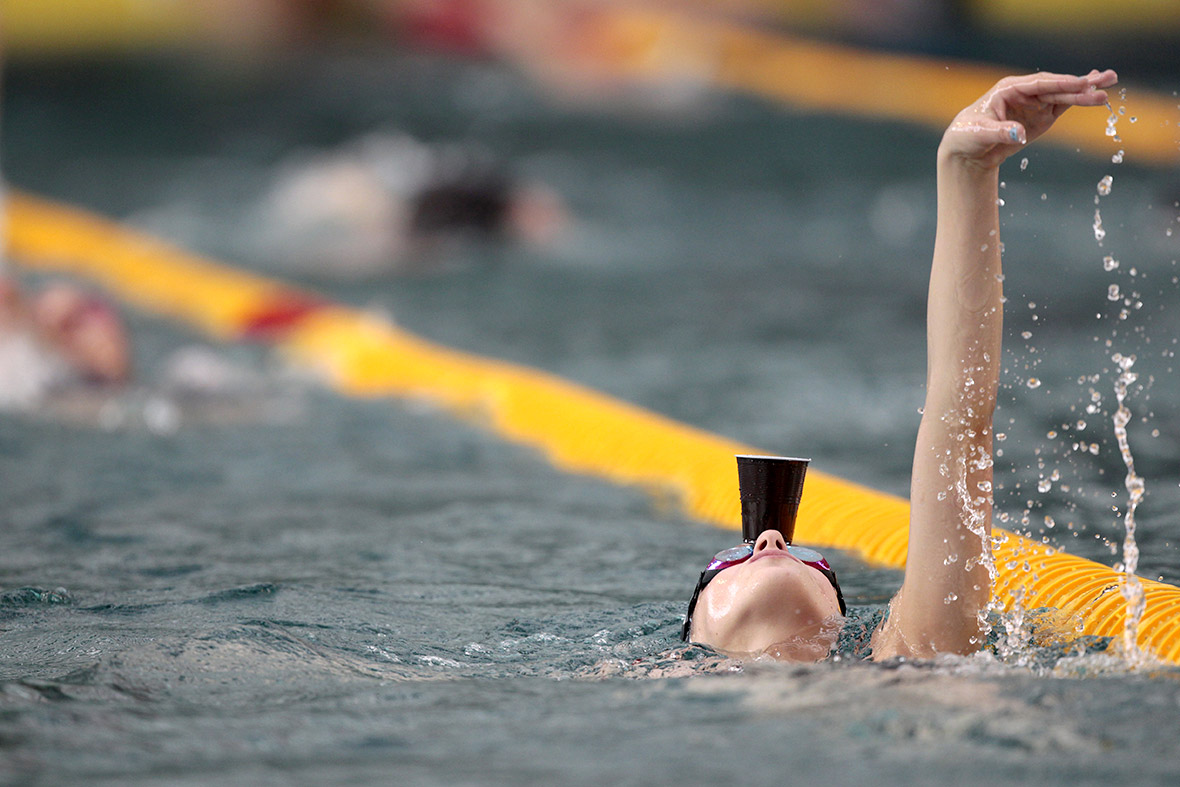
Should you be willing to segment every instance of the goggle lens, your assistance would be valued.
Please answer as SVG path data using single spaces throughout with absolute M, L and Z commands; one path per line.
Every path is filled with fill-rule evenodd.
M 752 544 L 742 544 L 720 551 L 715 555 L 707 566 L 706 571 L 720 570 L 746 561 L 753 555 L 754 549 Z M 825 570 L 830 570 L 830 566 L 822 554 L 815 550 L 806 547 L 789 544 L 786 548 L 787 552 L 804 563 Z

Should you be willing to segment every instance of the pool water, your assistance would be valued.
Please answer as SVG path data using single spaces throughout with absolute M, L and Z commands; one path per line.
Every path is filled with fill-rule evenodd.
M 0 419 L 0 781 L 22 784 L 564 784 L 763 783 L 773 779 L 913 784 L 1172 782 L 1180 773 L 1174 742 L 1180 699 L 1174 668 L 1133 671 L 1090 641 L 1054 643 L 929 664 L 872 665 L 843 660 L 805 666 L 731 660 L 678 642 L 679 621 L 698 570 L 733 534 L 688 521 L 637 491 L 555 472 L 540 456 L 415 403 L 347 400 L 285 371 L 259 347 L 212 347 L 222 360 L 268 381 L 208 400 L 177 397 L 162 371 L 179 350 L 203 338 L 132 312 L 140 381 L 128 395 Z M 292 151 L 336 147 L 377 128 L 396 128 L 429 140 L 477 139 L 565 196 L 576 223 L 554 248 L 460 245 L 431 271 L 348 280 L 299 272 L 300 282 L 347 303 L 386 311 L 410 331 L 450 345 L 543 368 L 670 416 L 777 453 L 811 455 L 815 468 L 904 495 L 924 376 L 924 298 L 933 224 L 933 133 L 900 125 L 805 115 L 730 95 L 640 113 L 558 103 L 500 67 L 373 54 L 310 60 L 244 80 L 185 67 L 28 68 L 9 72 L 2 135 L 8 177 L 15 185 L 99 210 L 243 266 L 292 279 L 252 243 L 251 208 Z M 1136 353 L 1130 443 L 1149 496 L 1138 512 L 1141 574 L 1180 583 L 1179 408 L 1173 353 L 1178 335 L 1176 182 L 1171 173 L 1079 157 L 1041 145 L 1004 173 L 1007 315 L 997 510 L 1013 526 L 1110 565 L 1120 538 L 1124 467 L 1113 438 L 1114 352 Z M 856 615 L 871 615 L 895 591 L 901 576 L 840 553 L 831 557 Z M 1107 236 L 1099 248 L 1092 231 L 1097 183 L 1114 176 L 1100 207 Z M 1141 309 L 1106 299 L 1110 283 L 1138 293 Z

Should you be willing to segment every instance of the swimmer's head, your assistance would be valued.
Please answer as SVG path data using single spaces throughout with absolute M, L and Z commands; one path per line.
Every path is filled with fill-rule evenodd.
M 569 213 L 561 196 L 553 189 L 538 183 L 529 183 L 519 186 L 514 192 L 506 217 L 508 231 L 515 240 L 536 247 L 545 247 L 554 244 L 569 229 L 570 223 Z
M 22 295 L 15 281 L 5 276 L 0 271 L 0 329 L 9 329 L 18 325 L 24 316 L 24 308 Z
M 118 314 L 106 301 L 67 285 L 58 284 L 49 287 L 37 296 L 32 306 L 32 317 L 38 333 L 47 344 L 57 351 L 84 377 L 92 382 L 107 383 L 124 383 L 130 375 L 130 359 L 129 342 Z
M 790 544 L 807 464 L 805 459 L 742 456 L 738 458 L 741 494 L 744 544 L 718 553 L 701 575 L 686 614 L 682 637 L 730 653 L 767 653 L 780 659 L 806 661 L 826 658 L 839 631 L 846 607 L 834 572 L 819 552 Z

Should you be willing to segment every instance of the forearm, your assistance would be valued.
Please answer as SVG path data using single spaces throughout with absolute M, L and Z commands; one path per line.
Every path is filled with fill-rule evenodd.
M 994 403 L 1000 358 L 1002 319 L 1002 277 L 998 207 L 998 169 L 964 162 L 940 148 L 938 160 L 937 226 L 927 306 L 928 398 L 935 397 L 935 403 L 963 410 L 961 414 L 989 422 Z

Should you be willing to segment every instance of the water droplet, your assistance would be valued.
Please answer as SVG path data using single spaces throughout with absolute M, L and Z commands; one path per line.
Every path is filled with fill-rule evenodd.
M 1023 331 L 1021 335 L 1023 339 L 1027 340 L 1032 338 L 1032 334 L 1030 331 Z
M 1038 378 L 1034 377 L 1030 377 L 1026 382 L 1026 386 L 1031 389 L 1035 389 L 1040 387 L 1041 382 Z
M 1093 226 L 1094 235 L 1099 244 L 1105 238 L 1106 232 L 1103 228 L 1100 212 L 1097 208 L 1095 211 Z
M 1027 168 L 1029 161 L 1028 157 L 1023 157 L 1020 162 L 1020 170 L 1024 172 Z
M 1107 255 L 1103 259 L 1104 270 L 1109 271 L 1117 269 L 1120 265 L 1119 261 L 1115 259 L 1111 256 Z
M 981 253 L 982 252 L 986 252 L 989 248 L 988 244 L 982 244 L 980 248 Z
M 1115 301 L 1119 300 L 1121 296 L 1119 285 L 1117 283 L 1109 285 L 1107 294 L 1108 300 Z
M 1007 437 L 1006 433 L 998 432 L 995 435 L 995 439 L 1000 442 L 1006 441 Z
M 1118 115 L 1113 112 L 1108 116 L 1106 129 L 1105 130 L 1105 135 L 1109 137 L 1115 137 L 1117 134 L 1117 129 Z
M 1136 123 L 1137 121 L 1137 116 L 1130 116 L 1129 118 L 1129 122 L 1132 123 Z
M 1043 478 L 1038 481 L 1037 489 L 1041 494 L 1049 492 L 1052 488 L 1052 483 L 1047 479 Z
M 947 595 L 944 599 L 944 604 L 948 605 L 952 603 L 958 599 L 958 595 L 952 592 Z
M 1106 175 L 1101 179 L 1097 185 L 1097 191 L 1099 195 L 1105 196 L 1110 194 L 1113 180 L 1112 175 Z
M 1042 193 L 1040 198 L 1042 201 L 1046 201 L 1047 199 L 1047 193 Z
M 1112 163 L 1118 164 L 1123 162 L 1124 158 L 1124 150 L 1120 149 L 1116 153 L 1112 155 Z
M 1084 430 L 1087 425 L 1085 420 L 1079 419 L 1076 424 L 1076 428 L 1079 430 Z

